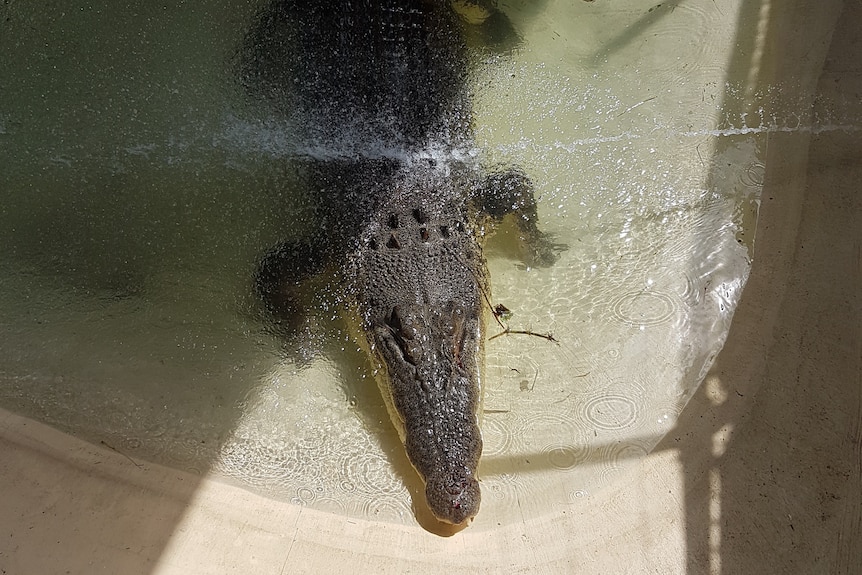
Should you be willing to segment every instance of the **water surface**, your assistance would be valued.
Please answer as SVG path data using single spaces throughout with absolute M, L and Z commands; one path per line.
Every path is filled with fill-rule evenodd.
M 0 8 L 0 103 L 0 235 L 4 248 L 0 261 L 0 404 L 97 443 L 102 441 L 132 457 L 217 475 L 274 497 L 354 516 L 412 523 L 413 476 L 362 354 L 340 320 L 337 290 L 322 277 L 304 341 L 287 344 L 265 328 L 251 282 L 257 260 L 277 241 L 310 231 L 290 161 L 309 149 L 294 139 L 290 127 L 247 99 L 233 76 L 236 53 L 257 6 L 225 1 L 198 8 L 179 3 L 123 10 L 108 2 L 80 7 L 54 2 L 33 9 L 13 2 Z M 484 413 L 483 516 L 499 521 L 545 514 L 588 498 L 626 466 L 647 454 L 673 425 L 723 343 L 748 272 L 768 134 L 810 128 L 802 111 L 768 111 L 769 94 L 751 92 L 751 67 L 735 68 L 735 36 L 741 19 L 755 17 L 744 2 L 689 1 L 646 6 L 638 2 L 502 2 L 525 42 L 511 54 L 479 54 L 475 75 L 477 162 L 521 165 L 537 185 L 542 226 L 570 247 L 551 269 L 528 269 L 518 260 L 513 229 L 502 228 L 487 247 L 494 299 L 513 311 L 509 327 L 553 334 L 556 344 L 537 337 L 509 335 L 488 341 Z M 829 118 L 818 126 L 841 125 Z

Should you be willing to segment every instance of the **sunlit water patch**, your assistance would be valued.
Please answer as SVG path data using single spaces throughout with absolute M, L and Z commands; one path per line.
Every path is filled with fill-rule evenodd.
M 32 15 L 4 5 L 2 77 L 21 79 L 1 86 L 12 95 L 0 104 L 0 153 L 4 155 L 0 303 L 3 343 L 0 359 L 0 403 L 118 451 L 138 462 L 151 460 L 224 478 L 268 495 L 332 513 L 413 523 L 418 481 L 395 434 L 364 357 L 340 320 L 337 286 L 322 278 L 302 342 L 285 343 L 265 328 L 251 282 L 258 258 L 277 241 L 311 231 L 290 165 L 293 158 L 357 154 L 401 157 L 402 152 L 346 138 L 353 148 L 298 143 L 289 124 L 248 105 L 231 79 L 229 63 L 253 12 L 247 2 L 153 14 L 119 34 L 112 4 L 66 14 L 58 3 Z M 528 269 L 519 262 L 513 228 L 504 227 L 487 245 L 494 300 L 513 311 L 507 327 L 553 335 L 554 341 L 528 335 L 504 335 L 487 341 L 482 508 L 476 527 L 543 514 L 583 501 L 653 449 L 671 428 L 721 346 L 748 273 L 769 135 L 859 129 L 858 118 L 811 118 L 804 101 L 794 110 L 770 109 L 770 89 L 752 89 L 751 66 L 738 71 L 734 34 L 744 34 L 744 4 L 702 1 L 644 7 L 639 3 L 517 2 L 508 7 L 526 42 L 512 55 L 488 57 L 476 76 L 476 146 L 456 152 L 460 161 L 520 165 L 538 186 L 541 226 L 569 247 L 551 269 Z M 431 146 L 419 154 L 443 161 L 450 152 Z M 136 55 L 120 67 L 110 54 Z M 491 323 L 489 336 L 504 329 Z

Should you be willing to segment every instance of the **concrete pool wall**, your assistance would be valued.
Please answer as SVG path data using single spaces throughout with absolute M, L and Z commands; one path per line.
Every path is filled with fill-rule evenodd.
M 676 425 L 653 452 L 583 504 L 576 503 L 523 522 L 502 524 L 495 530 L 467 530 L 445 539 L 415 527 L 348 518 L 272 500 L 218 481 L 131 459 L 109 444 L 92 445 L 10 412 L 0 412 L 0 570 L 12 574 L 83 573 L 143 573 L 168 574 L 384 572 L 547 573 L 859 573 L 862 567 L 862 293 L 862 123 L 862 44 L 856 32 L 862 27 L 862 7 L 856 2 L 799 2 L 790 7 L 761 2 L 771 21 L 771 35 L 760 58 L 771 63 L 776 79 L 796 78 L 801 93 L 774 95 L 795 102 L 843 101 L 855 119 L 841 129 L 803 130 L 770 133 L 752 271 L 723 350 Z M 813 64 L 807 60 L 815 52 L 824 57 Z

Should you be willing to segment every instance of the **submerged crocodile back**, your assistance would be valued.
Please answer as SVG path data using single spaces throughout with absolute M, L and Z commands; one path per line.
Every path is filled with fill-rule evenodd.
M 486 273 L 469 200 L 479 178 L 476 167 L 450 152 L 472 146 L 466 52 L 454 12 L 444 0 L 277 0 L 261 13 L 243 49 L 242 78 L 248 90 L 270 102 L 287 120 L 296 120 L 297 135 L 318 151 L 302 162 L 308 186 L 315 196 L 316 233 L 308 244 L 322 256 L 339 264 L 377 373 L 379 385 L 412 463 L 425 482 L 427 503 L 437 519 L 460 525 L 477 513 L 481 496 L 476 475 L 482 444 L 478 423 L 483 352 L 483 310 L 486 306 Z
M 469 133 L 470 110 L 465 85 L 467 71 L 465 47 L 456 20 L 447 2 L 423 0 L 276 0 L 259 14 L 255 26 L 247 36 L 240 61 L 242 82 L 250 92 L 267 100 L 285 116 L 298 119 L 305 137 L 316 142 L 336 143 L 345 136 L 362 139 L 361 144 L 405 148 L 423 147 L 430 141 L 448 141 L 464 139 Z

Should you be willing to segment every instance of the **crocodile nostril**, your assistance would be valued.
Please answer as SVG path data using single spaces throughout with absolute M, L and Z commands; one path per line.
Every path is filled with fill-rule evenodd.
M 376 240 L 372 238 L 372 239 L 369 240 L 368 245 L 371 250 L 376 250 L 378 249 L 378 245 Z
M 388 226 L 393 229 L 396 229 L 399 225 L 399 219 L 397 214 L 395 213 L 390 213 L 388 219 Z
M 445 225 L 441 225 L 443 226 L 440 226 L 440 233 L 443 238 L 449 238 L 450 234 L 449 227 Z
M 386 244 L 388 248 L 395 249 L 400 249 L 400 244 L 395 235 L 396 234 L 391 234 L 389 239 Z
M 426 212 L 420 208 L 415 208 L 412 213 L 417 222 L 421 224 L 424 224 L 429 220 Z

